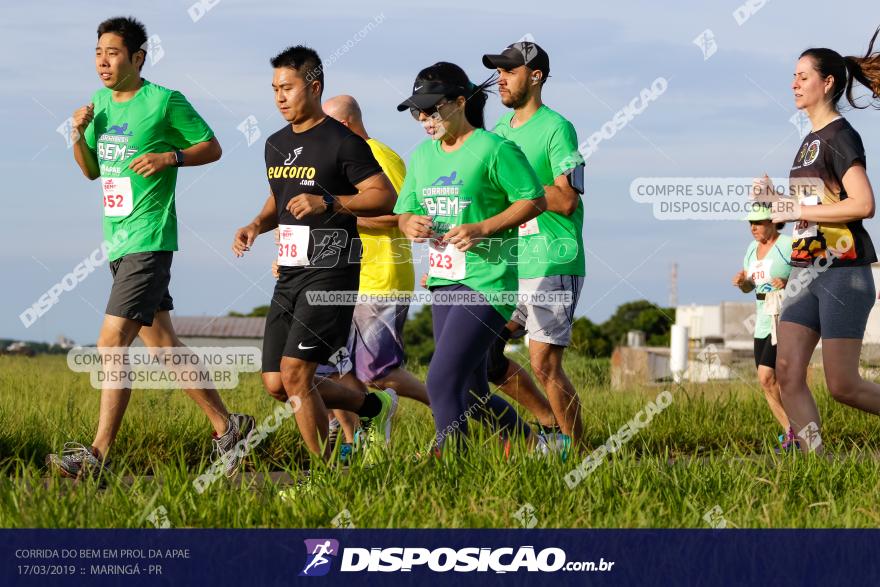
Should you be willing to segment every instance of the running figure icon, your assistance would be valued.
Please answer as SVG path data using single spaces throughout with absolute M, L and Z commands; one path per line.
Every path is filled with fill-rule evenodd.
M 326 540 L 325 542 L 315 545 L 314 550 L 309 554 L 313 555 L 311 562 L 306 565 L 302 572 L 303 575 L 308 575 L 309 570 L 319 566 L 330 562 L 329 558 L 326 558 L 325 555 L 335 555 L 336 553 L 331 546 L 331 540 Z

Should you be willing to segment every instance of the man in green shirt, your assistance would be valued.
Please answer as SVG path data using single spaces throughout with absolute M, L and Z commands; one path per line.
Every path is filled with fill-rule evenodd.
M 95 92 L 90 103 L 73 114 L 73 156 L 85 176 L 91 180 L 100 179 L 103 196 L 104 219 L 103 225 L 113 283 L 97 344 L 105 366 L 97 431 L 90 448 L 78 443 L 66 443 L 62 453 L 49 455 L 46 462 L 66 477 L 98 476 L 104 469 L 108 451 L 117 434 L 132 391 L 124 369 L 106 366 L 123 364 L 127 349 L 139 335 L 145 346 L 156 349 L 159 356 L 192 355 L 175 334 L 169 312 L 174 308 L 168 288 L 173 250 L 177 250 L 175 191 L 178 167 L 203 165 L 219 160 L 222 150 L 211 129 L 182 95 L 141 78 L 147 35 L 143 24 L 132 18 L 111 18 L 99 24 L 95 58 L 97 72 L 105 87 Z M 185 390 L 205 413 L 213 426 L 215 451 L 223 460 L 227 476 L 235 472 L 242 456 L 234 447 L 255 429 L 252 416 L 229 413 L 210 379 L 199 379 L 206 387 Z M 168 362 L 177 365 L 183 357 Z
M 549 75 L 549 57 L 543 49 L 533 42 L 524 41 L 509 45 L 501 54 L 483 56 L 484 66 L 498 70 L 500 99 L 512 112 L 502 115 L 493 132 L 519 145 L 545 189 L 547 211 L 519 227 L 519 253 L 517 263 L 521 298 L 508 330 L 526 329 L 529 336 L 529 352 L 532 369 L 545 389 L 554 415 L 563 433 L 550 442 L 566 454 L 571 443 L 580 444 L 582 437 L 579 398 L 562 365 L 563 351 L 570 342 L 574 312 L 582 286 L 585 272 L 582 237 L 583 219 L 583 159 L 579 153 L 576 133 L 572 124 L 542 103 L 542 88 Z M 490 352 L 489 379 L 541 417 L 541 410 L 531 408 L 536 402 L 534 385 L 520 366 L 503 356 L 504 341 L 500 340 Z M 563 300 L 552 300 L 549 296 L 559 296 Z

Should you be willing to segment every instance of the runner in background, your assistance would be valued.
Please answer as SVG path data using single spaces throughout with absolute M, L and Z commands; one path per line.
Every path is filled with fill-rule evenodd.
M 879 28 L 863 57 L 844 57 L 829 48 L 811 48 L 802 53 L 796 65 L 792 84 L 795 106 L 805 112 L 813 125 L 795 156 L 790 173 L 791 190 L 796 190 L 797 201 L 780 200 L 766 175 L 759 180 L 758 200 L 774 202 L 773 222 L 795 221 L 791 259 L 793 267 L 785 292 L 785 299 L 779 326 L 777 372 L 783 405 L 803 452 L 823 451 L 820 415 L 806 381 L 808 365 L 818 341 L 822 339 L 822 356 L 827 387 L 834 400 L 874 414 L 880 413 L 880 385 L 863 379 L 859 372 L 860 353 L 868 316 L 876 301 L 876 291 L 870 265 L 877 260 L 874 245 L 863 225 L 863 219 L 874 217 L 875 197 L 866 172 L 866 157 L 861 137 L 839 111 L 838 104 L 844 97 L 852 108 L 880 107 L 880 53 L 873 50 Z M 855 82 L 863 84 L 872 94 L 864 105 L 852 95 Z
M 97 344 L 108 364 L 119 356 L 112 349 L 127 349 L 139 336 L 146 347 L 188 351 L 175 333 L 170 316 L 174 304 L 168 290 L 173 251 L 178 250 L 175 195 L 177 168 L 204 165 L 219 160 L 222 150 L 213 132 L 182 94 L 142 79 L 141 72 L 146 56 L 147 33 L 143 24 L 132 18 L 116 17 L 102 22 L 97 29 L 96 68 L 104 87 L 94 93 L 91 102 L 73 114 L 73 157 L 88 180 L 101 179 L 104 205 L 104 237 L 106 242 L 119 244 L 107 251 L 113 282 Z M 131 389 L 106 384 L 102 388 L 97 431 L 90 447 L 74 442 L 65 443 L 63 453 L 47 455 L 47 464 L 66 477 L 98 476 L 105 468 L 107 454 L 119 431 L 131 394 Z M 252 416 L 229 413 L 210 379 L 205 387 L 184 390 L 203 410 L 214 429 L 214 453 L 224 458 L 226 475 L 235 474 L 242 456 L 233 448 L 253 431 L 256 425 Z
M 778 437 L 783 451 L 796 447 L 796 442 L 780 399 L 780 391 L 776 376 L 777 340 L 777 327 L 782 293 L 791 272 L 791 236 L 779 234 L 784 225 L 771 222 L 771 212 L 768 206 L 756 205 L 747 217 L 753 238 L 745 253 L 742 269 L 733 277 L 733 285 L 745 293 L 756 292 L 756 306 L 754 338 L 754 357 L 759 380 L 772 414 L 783 428 L 783 434 Z
M 583 226 L 583 159 L 579 152 L 575 129 L 569 121 L 542 103 L 542 89 L 549 76 L 549 55 L 534 42 L 522 41 L 508 46 L 498 55 L 483 55 L 483 64 L 498 71 L 501 103 L 513 111 L 501 116 L 493 132 L 519 145 L 544 187 L 548 210 L 518 227 L 520 243 L 517 265 L 520 294 L 538 296 L 519 303 L 507 331 L 525 328 L 529 338 L 529 353 L 532 370 L 544 388 L 562 434 L 549 436 L 551 449 L 558 449 L 565 458 L 572 443 L 580 446 L 584 436 L 579 396 L 563 369 L 563 354 L 570 342 L 575 310 L 583 284 L 585 269 L 582 234 Z M 503 356 L 504 340 L 497 340 L 490 353 L 490 376 L 510 395 L 540 415 L 543 407 L 536 399 L 535 389 L 522 367 Z M 548 294 L 568 296 L 568 302 L 561 303 L 540 299 Z M 548 426 L 549 419 L 545 413 L 541 424 Z
M 430 138 L 414 150 L 395 210 L 402 232 L 416 242 L 430 241 L 428 286 L 434 294 L 455 298 L 432 306 L 435 349 L 428 371 L 427 386 L 436 428 L 435 443 L 440 448 L 450 436 L 457 446 L 462 435 L 467 436 L 469 418 L 480 412 L 491 414 L 504 434 L 518 433 L 528 438 L 529 430 L 510 405 L 490 392 L 486 371 L 487 350 L 503 330 L 514 309 L 516 301 L 503 296 L 517 291 L 516 270 L 507 247 L 495 246 L 515 237 L 514 228 L 538 215 L 546 206 L 543 189 L 520 149 L 512 143 L 484 130 L 483 112 L 487 97 L 486 88 L 493 80 L 475 86 L 459 66 L 442 61 L 421 71 L 413 84 L 413 95 L 398 106 L 399 111 L 408 110 L 424 127 Z

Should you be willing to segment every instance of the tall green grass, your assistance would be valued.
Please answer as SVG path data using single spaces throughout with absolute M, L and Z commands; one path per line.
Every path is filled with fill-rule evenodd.
M 0 527 L 153 527 L 146 517 L 161 505 L 173 527 L 326 527 L 341 510 L 348 510 L 356 527 L 519 527 L 515 514 L 526 502 L 534 507 L 538 527 L 707 527 L 702 515 L 717 505 L 731 527 L 876 527 L 880 522 L 880 465 L 874 454 L 880 434 L 879 419 L 832 402 L 823 388 L 814 390 L 824 419 L 823 440 L 835 459 L 774 456 L 777 427 L 757 386 L 742 382 L 612 391 L 608 387 L 607 362 L 569 357 L 566 368 L 582 397 L 588 445 L 599 446 L 663 389 L 673 392 L 674 402 L 573 490 L 563 480 L 575 463 L 536 457 L 519 444 L 506 459 L 500 442 L 477 425 L 469 451 L 445 454 L 442 459 L 415 455 L 429 444 L 434 432 L 429 410 L 405 399 L 395 421 L 394 442 L 388 463 L 367 470 L 357 464 L 348 471 L 324 470 L 321 490 L 292 504 L 277 498 L 278 487 L 270 482 L 246 486 L 221 480 L 199 495 L 190 481 L 210 464 L 210 426 L 198 408 L 180 392 L 136 390 L 112 454 L 113 474 L 102 488 L 93 482 L 74 483 L 47 475 L 42 459 L 70 439 L 88 444 L 94 432 L 99 393 L 91 388 L 86 375 L 69 372 L 62 357 L 33 357 L 0 357 Z M 286 471 L 295 477 L 308 463 L 292 417 L 260 445 L 249 464 L 257 472 Z M 263 393 L 258 376 L 246 375 L 236 390 L 221 392 L 229 408 L 264 419 L 279 405 Z M 423 376 L 423 366 L 412 369 Z

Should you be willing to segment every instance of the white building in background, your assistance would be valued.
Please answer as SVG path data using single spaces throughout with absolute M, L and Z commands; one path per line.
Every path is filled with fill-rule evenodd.
M 676 324 L 688 327 L 690 339 L 695 346 L 702 347 L 710 344 L 721 345 L 725 348 L 733 350 L 751 350 L 754 330 L 755 311 L 754 294 L 744 294 L 743 298 L 749 302 L 723 302 L 717 305 L 684 305 L 676 307 Z M 875 295 L 875 305 L 869 317 L 864 340 L 865 345 L 880 345 L 880 301 Z M 873 263 L 872 270 L 876 289 L 880 297 L 880 263 Z
M 75 341 L 66 337 L 63 335 L 59 335 L 56 341 L 56 345 L 63 349 L 68 350 L 74 348 L 76 345 Z
M 719 378 L 717 374 L 706 371 L 706 357 L 711 356 L 716 363 L 729 364 L 752 353 L 755 315 L 754 301 L 741 303 L 733 302 L 723 302 L 717 305 L 691 305 L 679 306 L 676 310 L 676 324 L 687 327 L 690 350 L 693 356 L 689 371 L 691 381 Z M 869 316 L 862 348 L 862 361 L 872 363 L 880 362 L 880 263 L 874 263 L 872 267 L 876 293 L 874 306 Z M 821 340 L 811 358 L 814 363 L 821 363 Z M 706 349 L 712 350 L 707 354 Z
M 676 307 L 676 324 L 687 327 L 689 338 L 693 345 L 701 348 L 711 344 L 737 350 L 745 350 L 752 349 L 752 342 L 755 314 L 755 307 L 754 302 L 723 302 L 717 305 L 685 305 Z
M 611 359 L 611 382 L 613 388 L 625 389 L 632 386 L 668 381 L 676 377 L 692 382 L 704 382 L 712 380 L 728 380 L 739 370 L 744 369 L 753 372 L 753 336 L 756 317 L 754 294 L 743 294 L 743 302 L 724 302 L 714 305 L 681 305 L 676 307 L 676 325 L 687 328 L 687 343 L 681 342 L 682 347 L 674 350 L 670 348 L 645 347 L 638 343 L 639 337 L 632 333 L 627 346 L 616 348 Z M 880 364 L 880 302 L 875 295 L 875 303 L 868 320 L 862 351 L 862 362 Z M 674 374 L 669 355 L 676 353 L 687 357 L 685 366 L 677 365 L 679 372 Z M 876 289 L 880 286 L 880 262 L 871 265 Z M 821 365 L 821 340 L 811 360 Z

